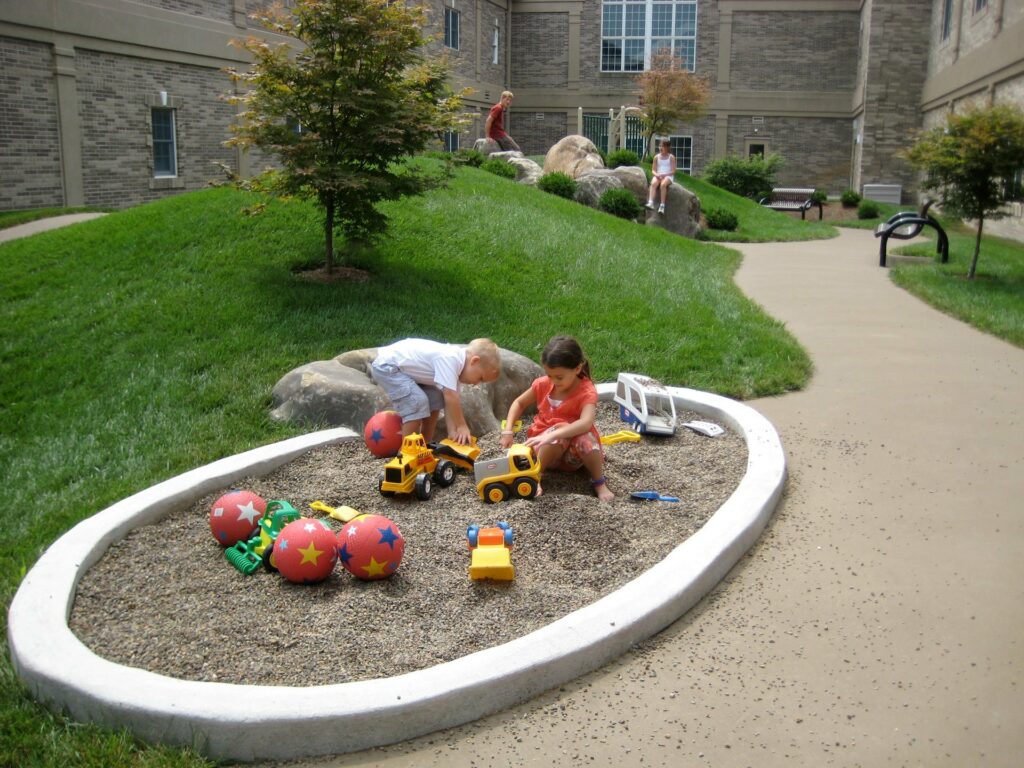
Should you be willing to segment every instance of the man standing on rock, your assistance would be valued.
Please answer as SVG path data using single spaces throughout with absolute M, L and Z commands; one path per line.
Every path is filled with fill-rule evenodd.
M 491 108 L 485 126 L 485 136 L 497 143 L 503 151 L 521 151 L 520 147 L 504 129 L 504 114 L 511 104 L 513 97 L 513 93 L 507 90 L 502 92 L 500 101 Z

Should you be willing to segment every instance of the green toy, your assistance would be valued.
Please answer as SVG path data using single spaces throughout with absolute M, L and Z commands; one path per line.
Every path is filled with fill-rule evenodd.
M 274 500 L 269 502 L 259 524 L 259 535 L 247 540 L 240 541 L 225 550 L 225 558 L 244 575 L 250 575 L 258 569 L 261 563 L 269 569 L 273 569 L 272 553 L 273 545 L 279 532 L 289 523 L 300 518 L 300 514 L 288 501 Z

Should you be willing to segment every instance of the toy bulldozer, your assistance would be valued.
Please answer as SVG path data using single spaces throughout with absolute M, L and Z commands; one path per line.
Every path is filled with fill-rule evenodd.
M 266 510 L 259 523 L 259 534 L 246 541 L 240 541 L 225 550 L 225 557 L 241 574 L 250 575 L 258 569 L 261 563 L 269 570 L 273 570 L 272 553 L 274 543 L 278 534 L 289 523 L 300 518 L 300 514 L 288 501 L 274 500 L 267 504 Z

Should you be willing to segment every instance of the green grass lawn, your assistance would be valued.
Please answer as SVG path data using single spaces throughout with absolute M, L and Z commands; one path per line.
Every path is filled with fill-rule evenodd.
M 0 245 L 0 470 L 5 502 L 0 517 L 7 542 L 0 550 L 0 588 L 4 612 L 21 578 L 43 549 L 75 523 L 125 496 L 206 462 L 306 430 L 268 421 L 269 391 L 281 376 L 303 363 L 415 334 L 458 342 L 482 335 L 534 359 L 552 334 L 568 332 L 580 338 L 598 380 L 613 380 L 619 370 L 641 371 L 666 381 L 743 398 L 783 392 L 806 384 L 811 361 L 785 329 L 742 296 L 731 280 L 740 258 L 737 252 L 636 225 L 468 167 L 459 171 L 449 189 L 386 206 L 393 223 L 388 237 L 354 264 L 373 273 L 369 282 L 325 284 L 297 279 L 294 269 L 322 258 L 320 215 L 308 204 L 274 202 L 263 216 L 245 218 L 237 211 L 252 198 L 224 189 L 185 194 L 76 226 L 73 233 L 56 230 Z M 189 752 L 142 747 L 126 736 L 68 722 L 36 705 L 16 681 L 5 641 L 0 672 L 0 766 L 207 766 Z

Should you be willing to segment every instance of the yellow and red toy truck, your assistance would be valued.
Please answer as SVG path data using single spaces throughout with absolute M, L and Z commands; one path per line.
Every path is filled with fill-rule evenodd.
M 524 444 L 514 444 L 509 449 L 506 455 L 498 458 L 477 461 L 474 465 L 474 474 L 478 492 L 481 499 L 488 503 L 495 503 L 503 501 L 513 495 L 520 498 L 531 499 L 536 495 L 539 486 L 541 469 L 532 448 Z
M 404 437 L 399 454 L 388 461 L 379 477 L 379 492 L 385 496 L 391 496 L 397 493 L 407 494 L 414 493 L 418 499 L 427 500 L 432 496 L 434 481 L 443 488 L 451 485 L 455 478 L 456 466 L 450 461 L 436 458 L 421 434 L 414 433 Z

